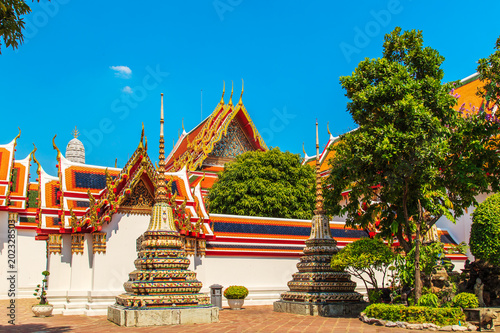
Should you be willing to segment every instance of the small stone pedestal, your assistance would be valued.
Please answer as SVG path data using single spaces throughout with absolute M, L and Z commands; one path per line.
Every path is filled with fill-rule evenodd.
M 308 303 L 285 301 L 281 300 L 273 303 L 274 311 L 277 312 L 283 312 L 304 315 L 330 317 L 342 317 L 355 318 L 370 304 L 366 302 L 348 302 L 326 303 Z
M 133 327 L 155 326 L 172 325 L 210 323 L 219 322 L 219 308 L 215 306 L 186 308 L 177 308 L 141 309 L 127 308 L 116 304 L 108 307 L 107 319 L 112 322 L 120 326 Z

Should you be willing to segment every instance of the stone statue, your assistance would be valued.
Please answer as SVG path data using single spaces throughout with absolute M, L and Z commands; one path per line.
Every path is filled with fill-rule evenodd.
M 474 286 L 474 292 L 478 299 L 480 308 L 481 307 L 485 307 L 486 306 L 484 302 L 483 295 L 484 284 L 482 282 L 480 278 L 478 278 L 476 279 L 476 283 Z

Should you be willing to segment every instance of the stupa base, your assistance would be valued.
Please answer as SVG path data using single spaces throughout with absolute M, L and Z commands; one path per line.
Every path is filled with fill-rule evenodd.
M 108 307 L 107 319 L 112 322 L 120 326 L 133 327 L 160 326 L 186 324 L 191 324 L 212 323 L 219 322 L 219 308 L 215 306 L 194 307 L 184 308 L 168 308 L 150 309 L 128 308 L 115 304 Z
M 355 318 L 370 304 L 366 302 L 347 302 L 325 303 L 316 303 L 285 301 L 281 300 L 273 303 L 274 311 L 277 312 L 293 313 L 294 314 L 315 316 L 330 317 L 344 317 Z

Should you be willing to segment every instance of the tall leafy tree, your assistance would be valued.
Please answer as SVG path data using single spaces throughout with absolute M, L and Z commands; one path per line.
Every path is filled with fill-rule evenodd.
M 313 170 L 309 165 L 301 165 L 301 156 L 286 152 L 281 152 L 278 147 L 265 152 L 247 152 L 237 157 L 233 162 L 226 164 L 223 172 L 219 175 L 219 179 L 210 190 L 208 198 L 210 213 L 216 213 L 255 216 L 307 219 L 311 218 L 314 207 L 314 183 L 315 179 Z
M 22 45 L 23 39 L 24 20 L 22 16 L 31 13 L 30 7 L 22 0 L 0 0 L 0 35 L 3 39 L 6 47 L 11 47 L 15 50 L 21 42 Z M 1 47 L 0 49 L 0 55 L 1 53 Z
M 326 196 L 326 203 L 330 214 L 347 214 L 347 225 L 365 227 L 378 219 L 381 236 L 391 240 L 395 237 L 407 254 L 415 247 L 415 287 L 417 300 L 421 293 L 420 269 L 419 258 L 421 236 L 444 215 L 453 222 L 471 205 L 477 203 L 475 197 L 479 193 L 498 189 L 499 164 L 497 136 L 500 130 L 497 119 L 483 112 L 470 114 L 466 117 L 452 108 L 456 105 L 456 98 L 453 94 L 454 83 L 442 83 L 443 73 L 441 66 L 444 59 L 436 50 L 423 46 L 422 31 L 402 31 L 397 27 L 393 32 L 385 36 L 382 58 L 362 60 L 351 76 L 340 77 L 340 81 L 350 101 L 346 107 L 360 128 L 342 136 L 340 142 L 332 148 L 336 153 L 330 162 L 332 170 L 327 182 L 331 187 Z M 347 204 L 341 195 L 347 191 Z
M 494 48 L 495 52 L 488 57 L 479 60 L 479 64 L 477 68 L 479 75 L 479 79 L 483 82 L 483 86 L 479 88 L 478 95 L 484 98 L 488 101 L 488 108 L 492 108 L 497 105 L 500 98 L 500 88 L 498 83 L 500 83 L 500 36 L 497 40 Z

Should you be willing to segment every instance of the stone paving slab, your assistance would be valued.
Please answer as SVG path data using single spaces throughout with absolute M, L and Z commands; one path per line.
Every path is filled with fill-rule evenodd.
M 325 333 L 329 332 L 366 333 L 403 333 L 430 332 L 367 325 L 354 318 L 334 318 L 316 317 L 274 312 L 272 305 L 264 306 L 248 306 L 240 311 L 233 311 L 226 309 L 220 311 L 220 323 L 204 324 L 195 324 L 155 327 L 120 327 L 108 321 L 106 316 L 100 316 L 90 317 L 82 315 L 70 316 L 56 315 L 46 318 L 34 318 L 31 309 L 31 305 L 37 302 L 33 299 L 21 299 L 16 301 L 16 326 L 7 324 L 6 308 L 9 300 L 0 300 L 0 332 L 22 332 L 31 333 L 54 332 L 58 333 L 67 332 L 159 332 L 218 333 L 229 332 L 233 333 L 250 332 L 280 332 L 314 333 L 318 332 Z M 496 331 L 500 332 L 498 326 Z

